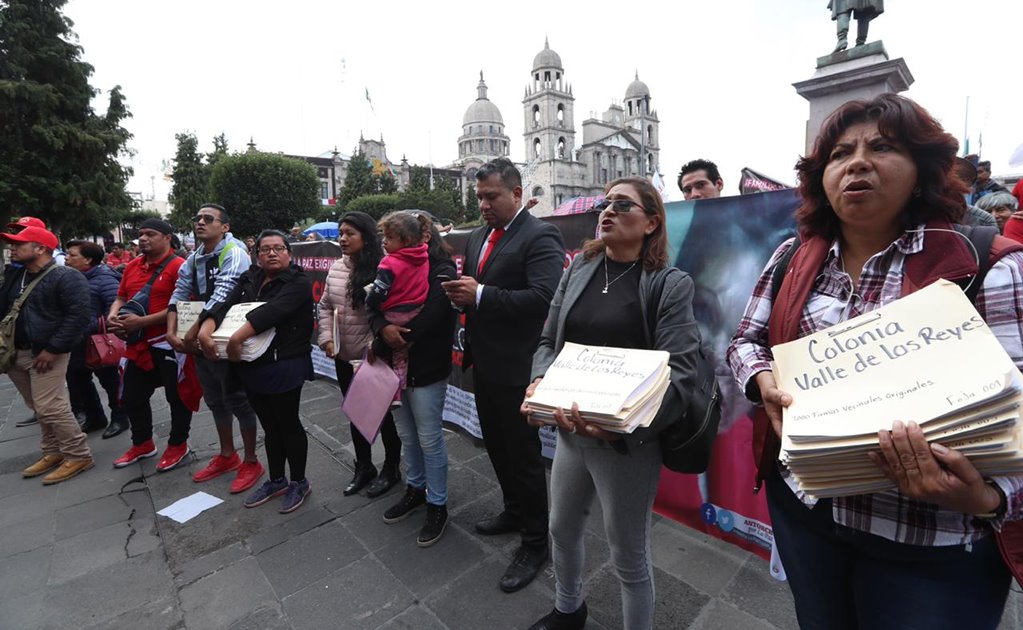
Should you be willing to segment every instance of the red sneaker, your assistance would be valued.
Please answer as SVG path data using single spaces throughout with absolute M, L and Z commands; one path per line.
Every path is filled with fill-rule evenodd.
M 241 464 L 241 461 L 237 453 L 233 453 L 227 457 L 219 454 L 213 457 L 207 466 L 193 475 L 193 482 L 200 483 L 213 479 L 225 473 L 238 469 Z
M 134 445 L 121 457 L 114 460 L 113 465 L 116 468 L 122 468 L 132 464 L 142 459 L 152 457 L 158 453 L 154 442 L 151 439 L 140 445 Z
M 170 470 L 181 464 L 190 452 L 187 442 L 177 445 L 168 445 L 156 468 L 157 472 L 165 472 Z
M 251 462 L 245 462 L 241 463 L 237 476 L 232 482 L 230 488 L 230 493 L 235 494 L 243 492 L 254 486 L 264 473 L 264 468 L 259 461 Z

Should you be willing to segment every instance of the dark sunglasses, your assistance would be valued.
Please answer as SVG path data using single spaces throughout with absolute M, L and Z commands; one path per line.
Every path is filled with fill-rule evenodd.
M 610 207 L 612 209 L 618 214 L 630 212 L 633 206 L 637 207 L 645 212 L 645 208 L 636 202 L 626 199 L 619 199 L 613 200 L 605 199 L 592 206 L 596 210 L 602 212 Z
M 211 214 L 199 214 L 192 218 L 193 223 L 199 223 L 201 220 L 207 224 L 211 224 L 219 220 L 218 218 Z

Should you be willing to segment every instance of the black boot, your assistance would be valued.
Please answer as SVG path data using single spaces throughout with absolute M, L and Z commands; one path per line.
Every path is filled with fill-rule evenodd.
M 355 473 L 351 481 L 343 492 L 344 496 L 349 496 L 355 494 L 361 490 L 377 477 L 377 469 L 371 463 L 365 464 L 356 461 Z
M 389 464 L 385 463 L 381 469 L 380 474 L 367 489 L 366 497 L 374 498 L 384 494 L 401 481 L 401 475 L 397 464 Z
M 587 608 L 584 601 L 578 610 L 570 614 L 561 613 L 556 608 L 550 613 L 542 618 L 529 628 L 529 630 L 582 630 L 585 626 L 587 615 Z

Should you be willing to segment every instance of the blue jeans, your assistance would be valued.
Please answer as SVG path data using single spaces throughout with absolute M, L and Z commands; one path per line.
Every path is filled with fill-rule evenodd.
M 834 523 L 830 500 L 821 500 L 811 510 L 801 503 L 781 478 L 776 473 L 767 479 L 768 503 L 776 542 L 794 598 L 799 626 L 805 630 L 821 629 L 926 630 L 995 629 L 999 625 L 1010 583 L 1010 575 L 1002 560 L 994 536 L 988 536 L 970 545 L 927 547 L 900 543 Z
M 447 505 L 447 481 L 448 463 L 446 445 L 442 429 L 442 414 L 448 381 L 443 380 L 426 386 L 409 387 L 402 392 L 402 406 L 394 411 L 394 421 L 404 449 L 407 483 L 414 488 L 427 490 L 427 502 L 437 506 Z

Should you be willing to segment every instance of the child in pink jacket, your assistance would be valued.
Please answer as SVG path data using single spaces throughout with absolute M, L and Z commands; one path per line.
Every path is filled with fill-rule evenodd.
M 430 229 L 430 219 L 421 213 L 417 216 L 405 211 L 388 213 L 378 224 L 383 235 L 383 244 L 386 254 L 379 265 L 375 280 L 367 289 L 366 303 L 368 307 L 381 313 L 388 322 L 400 326 L 406 324 L 420 312 L 426 300 L 429 288 L 428 277 L 429 270 L 427 244 L 423 242 L 423 234 Z M 400 401 L 400 395 L 405 386 L 408 364 L 407 349 L 399 350 L 392 350 L 390 365 L 399 378 L 399 388 L 394 400 Z

